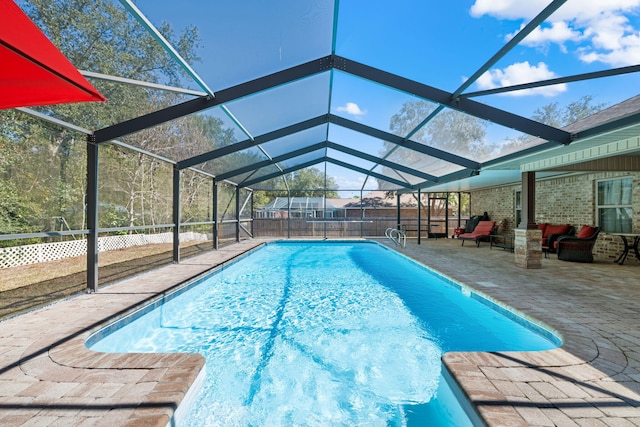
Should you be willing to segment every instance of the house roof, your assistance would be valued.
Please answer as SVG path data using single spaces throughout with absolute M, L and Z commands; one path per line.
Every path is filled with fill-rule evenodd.
M 325 209 L 323 208 L 332 209 L 335 207 L 331 201 L 333 199 L 326 199 L 326 205 L 324 197 L 276 197 L 266 205 L 258 208 L 261 210 L 285 210 L 289 207 L 294 210 L 306 210 Z
M 395 207 L 397 204 L 397 197 L 386 192 L 380 191 L 372 191 L 363 194 L 362 198 L 357 197 L 349 198 L 326 198 L 326 207 L 328 209 L 337 209 L 371 207 Z M 294 210 L 319 209 L 324 209 L 325 203 L 323 197 L 276 197 L 264 206 L 258 207 L 259 210 L 286 210 L 289 204 Z M 402 207 L 417 207 L 417 199 L 410 193 L 400 195 L 400 203 Z

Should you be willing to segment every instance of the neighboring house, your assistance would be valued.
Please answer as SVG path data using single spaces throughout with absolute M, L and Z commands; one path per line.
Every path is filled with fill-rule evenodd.
M 266 205 L 255 209 L 254 217 L 259 219 L 276 218 L 292 218 L 318 218 L 333 217 L 336 210 L 327 198 L 326 203 L 324 197 L 277 197 Z
M 277 197 L 266 205 L 255 209 L 255 218 L 289 218 L 289 211 L 292 218 L 341 218 L 358 219 L 362 217 L 376 217 L 397 218 L 397 199 L 395 195 L 389 196 L 384 191 L 373 191 L 363 195 L 362 199 L 358 198 L 327 198 L 325 203 L 325 197 Z M 403 216 L 416 218 L 417 214 L 417 199 L 411 194 L 403 194 L 400 201 Z

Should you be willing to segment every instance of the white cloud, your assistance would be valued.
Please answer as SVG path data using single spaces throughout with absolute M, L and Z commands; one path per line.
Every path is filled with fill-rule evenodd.
M 545 63 L 541 62 L 536 65 L 531 65 L 527 61 L 513 64 L 503 69 L 492 69 L 482 75 L 477 81 L 477 85 L 482 89 L 491 89 L 505 86 L 509 86 L 550 79 L 557 77 L 548 67 Z M 514 96 L 536 95 L 549 96 L 554 96 L 567 90 L 566 84 L 559 84 L 545 87 L 521 90 L 512 92 L 506 92 L 505 95 Z
M 562 21 L 560 22 L 553 22 L 549 25 L 539 26 L 526 37 L 521 43 L 522 45 L 531 46 L 543 46 L 552 43 L 558 44 L 563 52 L 567 52 L 565 44 L 568 41 L 578 42 L 586 37 L 580 32 L 570 28 L 566 22 Z M 506 36 L 506 41 L 512 38 L 524 27 L 524 23 L 519 30 Z
M 351 102 L 347 102 L 344 106 L 341 106 L 337 107 L 337 111 L 340 112 L 344 112 L 350 115 L 359 116 L 361 116 L 366 114 L 366 110 L 361 110 L 359 106 L 355 103 Z
M 556 43 L 566 54 L 572 49 L 579 59 L 585 62 L 600 62 L 612 66 L 636 65 L 640 60 L 640 28 L 633 28 L 627 15 L 640 13 L 640 0 L 568 0 L 566 4 L 559 8 L 545 23 L 530 34 L 523 40 L 522 45 L 540 48 Z M 528 21 L 547 6 L 549 0 L 476 0 L 469 11 L 473 17 L 491 16 L 498 19 L 520 20 Z M 516 33 L 505 35 L 506 40 L 512 38 Z
M 523 18 L 530 19 L 535 16 L 548 5 L 548 0 L 530 0 L 526 1 L 518 0 L 476 0 L 471 9 L 471 15 L 475 17 L 480 17 L 484 15 L 489 15 L 501 19 L 519 19 Z
M 582 22 L 593 19 L 599 15 L 609 13 L 621 14 L 632 11 L 640 6 L 640 0 L 569 0 L 554 13 L 551 20 L 558 21 L 565 21 L 576 20 Z M 549 0 L 476 0 L 470 10 L 470 14 L 475 17 L 480 17 L 486 15 L 499 19 L 524 20 L 528 21 L 540 13 L 549 4 Z
M 619 67 L 632 64 L 634 65 L 640 63 L 640 38 L 637 36 L 625 38 L 625 44 L 619 49 L 614 50 L 607 53 L 601 53 L 593 51 L 587 52 L 586 51 L 579 56 L 581 60 L 588 63 L 595 62 L 600 62 L 610 64 L 613 66 Z

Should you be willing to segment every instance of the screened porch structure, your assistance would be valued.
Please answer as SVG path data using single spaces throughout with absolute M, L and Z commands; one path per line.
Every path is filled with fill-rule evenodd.
M 75 66 L 108 98 L 107 103 L 78 108 L 72 117 L 64 108 L 18 107 L 20 112 L 48 123 L 87 136 L 86 191 L 87 285 L 91 292 L 98 288 L 98 234 L 126 228 L 99 228 L 100 186 L 100 151 L 106 145 L 156 159 L 172 168 L 172 223 L 162 225 L 173 229 L 174 262 L 180 262 L 181 190 L 185 172 L 206 176 L 211 182 L 212 217 L 209 221 L 216 249 L 220 226 L 233 225 L 236 239 L 250 235 L 254 193 L 260 191 L 285 191 L 288 198 L 305 188 L 291 188 L 291 175 L 315 167 L 324 175 L 325 187 L 313 189 L 327 193 L 327 179 L 353 173 L 358 179 L 343 191 L 381 190 L 393 194 L 465 191 L 513 182 L 528 182 L 532 175 L 565 172 L 590 159 L 638 155 L 639 147 L 617 144 L 640 134 L 640 109 L 637 101 L 624 101 L 637 93 L 616 92 L 610 114 L 560 127 L 529 118 L 522 105 L 515 109 L 506 100 L 510 94 L 554 87 L 578 87 L 587 92 L 590 82 L 616 82 L 629 88 L 638 87 L 640 65 L 593 65 L 593 71 L 576 73 L 569 66 L 563 68 L 563 75 L 483 89 L 477 83 L 498 68 L 530 53 L 533 64 L 539 52 L 532 52 L 527 43 L 535 35 L 576 8 L 577 0 L 550 0 L 508 37 L 497 33 L 493 45 L 474 45 L 474 31 L 482 31 L 482 21 L 477 27 L 460 29 L 442 23 L 455 22 L 455 16 L 439 15 L 438 5 L 430 5 L 432 12 L 422 27 L 410 11 L 421 2 L 383 6 L 362 11 L 353 2 L 322 0 L 312 2 L 282 1 L 259 4 L 241 1 L 226 5 L 216 17 L 217 29 L 202 27 L 214 35 L 200 54 L 215 62 L 205 71 L 188 62 L 160 29 L 162 21 L 171 21 L 171 7 L 146 1 L 97 1 L 126 12 L 126 18 L 143 28 L 155 41 L 155 46 L 182 74 L 181 87 L 138 79 L 135 70 L 124 69 L 119 76 L 101 69 L 99 57 Z M 187 116 L 219 121 L 228 138 L 221 142 L 206 134 L 198 144 L 180 135 Z M 123 96 L 122 87 L 136 88 L 135 102 L 144 101 L 147 108 L 131 118 L 117 114 L 118 105 L 133 101 Z M 486 132 L 469 143 L 463 143 L 455 131 L 472 121 Z M 146 131 L 160 127 L 172 138 L 172 145 L 150 145 Z M 223 213 L 218 194 L 220 186 L 233 188 L 231 217 Z M 467 42 L 465 51 L 452 50 L 447 41 L 455 32 Z M 369 21 L 376 35 L 367 40 L 352 30 Z M 36 16 L 35 23 L 47 24 L 41 13 L 26 0 L 17 3 Z M 172 93 L 172 103 L 154 104 L 156 93 Z M 95 112 L 99 109 L 113 110 L 109 122 Z M 529 202 L 524 220 L 530 219 L 536 207 Z M 451 9 L 458 14 L 469 14 L 462 5 Z M 538 107 L 554 98 L 546 98 L 528 108 Z M 399 45 L 412 55 L 398 56 Z M 197 9 L 193 11 L 193 22 L 198 22 Z

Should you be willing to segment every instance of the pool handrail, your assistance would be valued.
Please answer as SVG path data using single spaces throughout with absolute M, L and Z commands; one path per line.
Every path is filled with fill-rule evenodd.
M 406 247 L 406 233 L 400 230 L 393 228 L 390 227 L 385 230 L 385 236 L 388 238 L 398 246 L 402 247 L 402 248 Z

